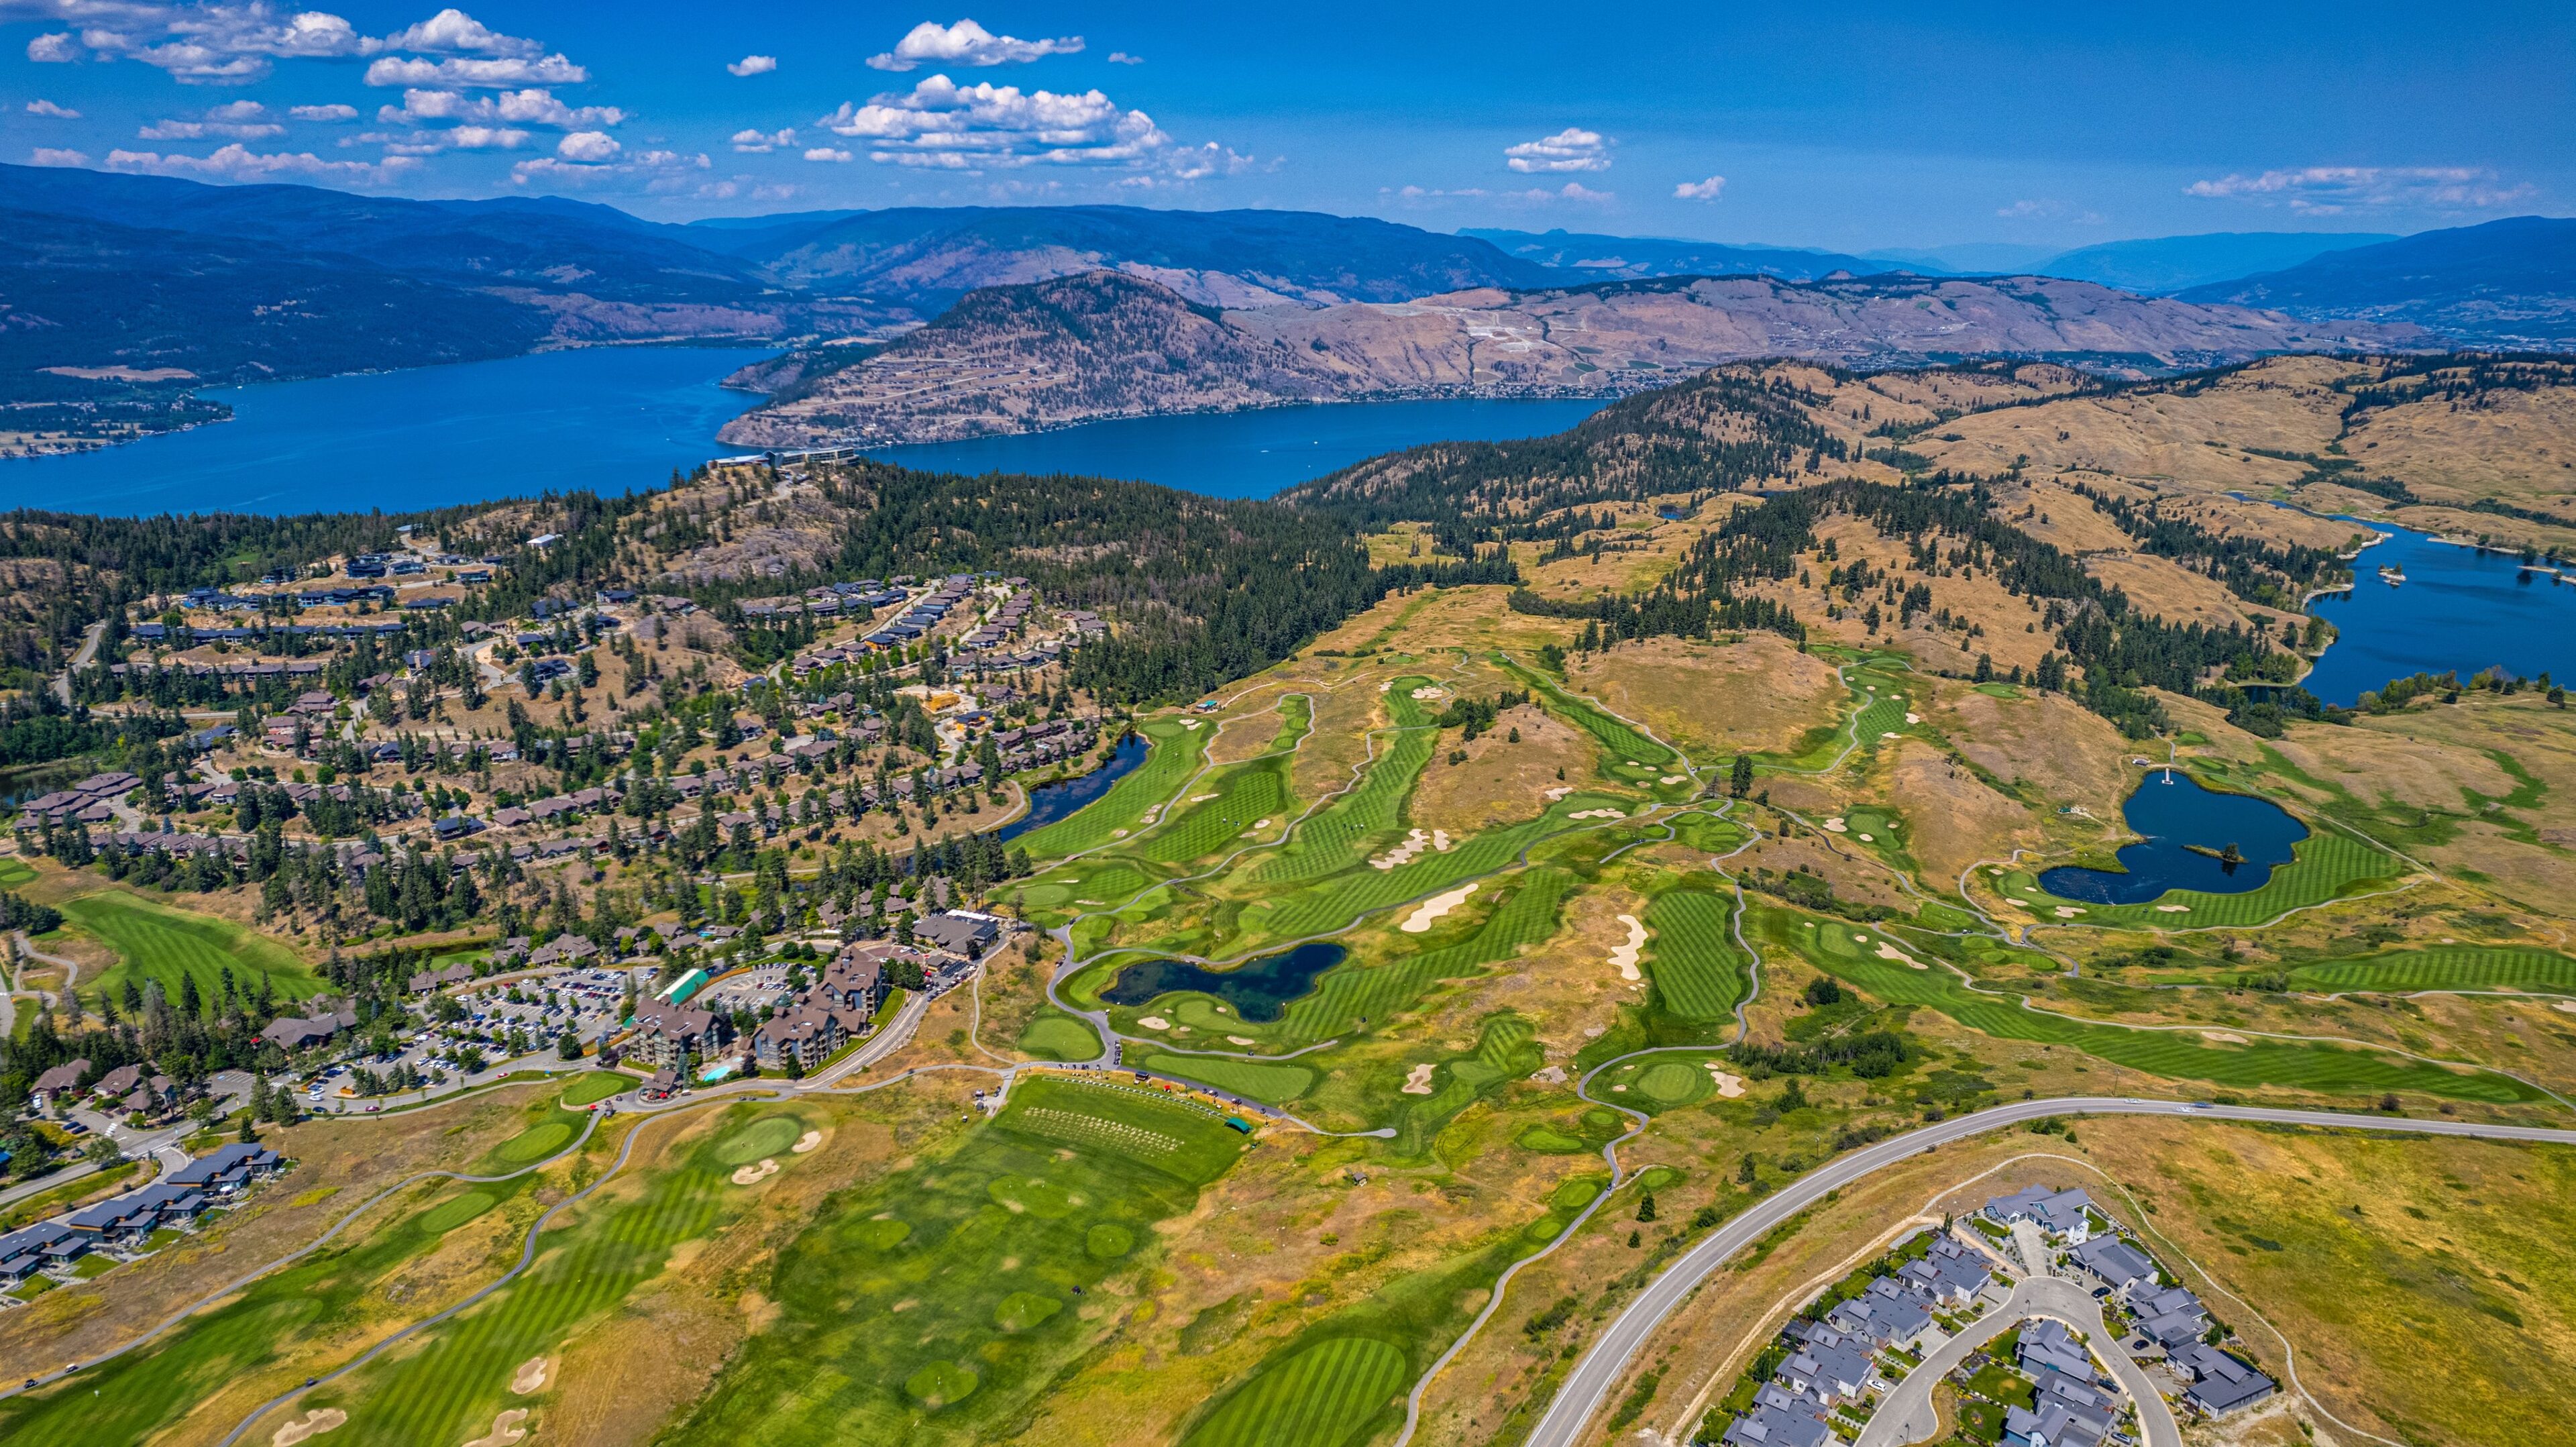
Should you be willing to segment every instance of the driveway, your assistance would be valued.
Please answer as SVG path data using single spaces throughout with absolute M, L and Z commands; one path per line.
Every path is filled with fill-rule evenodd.
M 2021 1281 L 2004 1304 L 1990 1311 L 1928 1357 L 1879 1405 L 1857 1440 L 1856 1447 L 1902 1447 L 1932 1438 L 1939 1428 L 1932 1397 L 1935 1386 L 1979 1348 L 2019 1322 L 2041 1317 L 2054 1318 L 2084 1334 L 2137 1406 L 2144 1447 L 2180 1447 L 2179 1428 L 2170 1409 L 2143 1370 L 2127 1357 L 2107 1328 L 2098 1303 L 2073 1281 L 2035 1274 Z

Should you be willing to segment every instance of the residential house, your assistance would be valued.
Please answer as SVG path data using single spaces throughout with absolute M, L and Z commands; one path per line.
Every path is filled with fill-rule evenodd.
M 1776 1375 L 1796 1391 L 1824 1403 L 1856 1399 L 1865 1394 L 1874 1371 L 1868 1353 L 1848 1345 L 1810 1345 L 1784 1362 Z
M 2093 1203 L 2081 1187 L 2060 1191 L 2036 1184 L 2015 1193 L 1990 1200 L 1982 1211 L 1988 1218 L 2007 1225 L 2028 1220 L 2054 1236 L 2062 1237 L 2071 1243 L 2080 1244 L 2091 1235 L 2089 1213 Z
M 1820 1417 L 1767 1405 L 1757 1405 L 1754 1409 L 1735 1418 L 1720 1440 L 1729 1447 L 1827 1447 L 1838 1440 Z
M 2088 1383 L 2094 1379 L 2094 1368 L 2089 1351 L 2064 1324 L 2053 1319 L 2044 1318 L 2026 1325 L 2021 1331 L 2016 1352 L 2017 1363 L 2034 1375 L 2054 1371 Z
M 186 1164 L 167 1178 L 165 1184 L 192 1188 L 216 1200 L 230 1199 L 254 1182 L 272 1177 L 284 1169 L 285 1161 L 276 1151 L 255 1143 L 231 1143 Z
M 2263 1401 L 2273 1394 L 2277 1386 L 2269 1377 L 2235 1357 L 2212 1346 L 2195 1342 L 2172 1354 L 2174 1363 L 2194 1378 L 2186 1389 L 2185 1398 L 2200 1410 L 2215 1415 L 2229 1413 Z
M 357 1022 L 354 1012 L 344 1010 L 307 1018 L 282 1018 L 272 1021 L 259 1032 L 260 1038 L 291 1052 L 326 1043 L 341 1033 L 354 1027 Z
M 629 1052 L 657 1066 L 676 1066 L 683 1057 L 705 1060 L 732 1037 L 729 1020 L 707 1011 L 655 999 L 637 1006 L 634 1037 Z
M 60 1222 L 48 1220 L 0 1236 L 0 1289 L 14 1288 L 46 1269 L 64 1264 L 86 1252 L 89 1242 Z
M 31 1099 L 36 1110 L 43 1112 L 54 1110 L 58 1102 L 66 1102 L 77 1097 L 80 1079 L 91 1069 L 91 1062 L 85 1057 L 52 1068 L 40 1074 L 31 1086 Z
M 914 926 L 915 936 L 928 941 L 941 949 L 971 961 L 979 958 L 1000 937 L 1002 922 L 998 917 L 975 912 L 953 910 L 928 916 Z
M 2154 1283 L 2158 1278 L 2157 1267 L 2151 1258 L 2131 1244 L 2114 1235 L 2090 1239 L 2078 1245 L 2069 1253 L 2072 1258 L 2115 1291 L 2125 1293 L 2140 1282 Z

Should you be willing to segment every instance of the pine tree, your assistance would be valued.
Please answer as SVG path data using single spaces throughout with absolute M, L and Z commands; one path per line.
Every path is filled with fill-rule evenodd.
M 1640 1222 L 1651 1222 L 1657 1219 L 1657 1211 L 1655 1198 L 1651 1190 L 1641 1193 L 1635 1219 Z

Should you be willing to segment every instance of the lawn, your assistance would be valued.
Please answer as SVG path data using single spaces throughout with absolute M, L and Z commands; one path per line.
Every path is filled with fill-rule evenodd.
M 2510 989 L 2576 994 L 2576 960 L 2550 951 L 2521 948 L 2460 946 L 2438 947 L 2300 966 L 2289 972 L 2293 989 L 2318 992 L 2377 991 L 2383 992 Z
M 1102 1047 L 1098 1034 L 1087 1021 L 1048 1009 L 1037 1014 L 1020 1035 L 1016 1045 L 1022 1052 L 1043 1060 L 1087 1062 L 1100 1058 Z
M 1184 1447 L 1340 1447 L 1354 1441 L 1393 1396 L 1405 1389 L 1410 1376 L 1406 1352 L 1392 1343 L 1372 1337 L 1350 1336 L 1321 1338 L 1264 1368 L 1183 1439 Z
M 659 1439 L 668 1444 L 946 1443 L 990 1440 L 1015 1433 L 1029 1404 L 1123 1314 L 1066 1309 L 1113 1277 L 1130 1274 L 1154 1257 L 1158 1223 L 1191 1210 L 1202 1187 L 1228 1170 L 1247 1146 L 1217 1113 L 1139 1086 L 1042 1076 L 1022 1080 L 1003 1113 L 949 1150 L 873 1185 L 834 1197 L 816 1223 L 782 1254 L 765 1289 L 781 1313 L 769 1330 L 749 1337 L 699 1405 Z
M 114 1193 L 142 1168 L 139 1161 L 122 1160 L 91 1174 L 21 1199 L 0 1210 L 0 1235 L 67 1210 L 93 1198 L 102 1199 Z
M 1665 1006 L 1678 1017 L 1698 1024 L 1726 1020 L 1747 991 L 1748 963 L 1729 935 L 1729 923 L 1735 906 L 1732 898 L 1700 888 L 1675 888 L 1655 897 L 1643 917 L 1652 934 L 1645 965 Z
M 632 1088 L 638 1083 L 634 1077 L 615 1071 L 602 1070 L 577 1076 L 562 1094 L 560 1103 L 567 1109 L 576 1109 L 603 1100 Z
M 67 899 L 59 907 L 68 920 L 113 949 L 121 960 L 94 981 L 85 979 L 81 987 L 119 990 L 130 980 L 139 990 L 147 981 L 159 983 L 174 1003 L 179 999 L 182 977 L 194 977 L 201 997 L 219 1001 L 221 974 L 229 968 L 241 993 L 254 996 L 264 979 L 282 1000 L 301 999 L 323 992 L 325 983 L 305 962 L 281 944 L 225 920 L 159 905 L 122 889 L 108 889 Z
M 2501 1104 L 2545 1100 L 2535 1088 L 2494 1072 L 2460 1070 L 2380 1052 L 2331 1045 L 2262 1040 L 2222 1047 L 2189 1030 L 2137 1030 L 2023 1009 L 2013 998 L 1972 993 L 1952 972 L 1936 966 L 1920 969 L 1877 957 L 1876 949 L 1892 937 L 1839 920 L 1806 920 L 1787 911 L 1765 910 L 1759 916 L 1766 937 L 1807 957 L 1813 964 L 1883 1003 L 1934 1008 L 1967 1027 L 1996 1038 L 2060 1044 L 2151 1075 L 2241 1087 L 2276 1086 L 2325 1094 L 2369 1097 L 2395 1091 Z M 1924 941 L 1908 939 L 1896 944 L 1919 959 L 1929 951 Z
M 1303 1065 L 1249 1061 L 1223 1057 L 1182 1055 L 1155 1051 L 1136 1058 L 1135 1063 L 1141 1068 L 1158 1073 L 1202 1082 L 1230 1094 L 1274 1104 L 1283 1103 L 1305 1093 L 1315 1083 L 1315 1071 Z
M 1212 725 L 1201 719 L 1160 718 L 1137 726 L 1150 747 L 1145 761 L 1111 787 L 1103 797 L 1066 818 L 1018 837 L 1015 843 L 1038 861 L 1053 859 L 1093 849 L 1140 827 L 1146 810 L 1167 801 L 1202 764 Z

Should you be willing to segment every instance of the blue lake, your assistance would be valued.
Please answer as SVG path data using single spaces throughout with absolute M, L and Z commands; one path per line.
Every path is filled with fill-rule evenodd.
M 1149 750 L 1141 735 L 1130 734 L 1117 745 L 1110 762 L 1086 774 L 1029 789 L 1030 812 L 996 832 L 1004 843 L 1032 830 L 1057 822 L 1103 796 L 1113 784 L 1142 764 Z
M 2309 832 L 2297 819 L 2265 799 L 2205 789 L 2183 771 L 2150 771 L 2123 807 L 2129 829 L 2146 837 L 2117 851 L 2124 873 L 2065 865 L 2042 872 L 2039 886 L 2060 898 L 2096 904 L 2144 904 L 2175 888 L 2217 893 L 2246 893 L 2265 884 L 2273 867 L 2293 861 L 2292 846 Z M 2222 850 L 2233 843 L 2244 862 L 2232 864 L 2184 848 L 2194 844 Z
M 1100 997 L 1113 1004 L 1138 1006 L 1172 992 L 1203 992 L 1220 998 L 1248 1023 L 1268 1023 L 1279 1019 L 1288 1003 L 1308 993 L 1318 975 L 1341 963 L 1348 953 L 1341 945 L 1324 942 L 1311 942 L 1225 970 L 1213 970 L 1191 963 L 1167 959 L 1150 960 L 1124 967 Z
M 488 362 L 205 390 L 234 409 L 232 421 L 69 456 L 0 461 L 0 505 L 124 515 L 203 512 L 396 511 L 576 489 L 614 495 L 667 482 L 669 474 L 730 451 L 716 441 L 717 430 L 760 398 L 718 386 L 723 376 L 772 352 L 737 348 L 609 347 L 552 352 Z
M 2310 610 L 2338 626 L 2339 634 L 2302 685 L 2328 703 L 2350 706 L 2361 693 L 2415 673 L 2456 671 L 2463 680 L 2493 665 L 2527 678 L 2549 671 L 2562 683 L 2576 678 L 2576 585 L 2560 584 L 2551 574 L 2524 569 L 2512 553 L 2482 553 L 2383 522 L 2358 523 L 2394 537 L 2364 550 L 2355 562 L 2352 592 L 2320 596 Z M 2402 570 L 2405 582 L 2392 588 L 2377 572 L 2390 565 Z
M 1110 421 L 1036 434 L 884 448 L 870 454 L 908 467 L 965 473 L 1062 473 L 1146 481 L 1213 496 L 1261 497 L 1372 456 L 1436 440 L 1516 440 L 1569 430 L 1604 405 L 1600 400 L 1446 400 L 1332 404 Z

